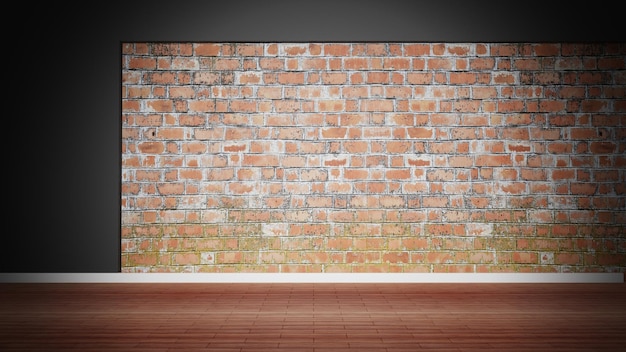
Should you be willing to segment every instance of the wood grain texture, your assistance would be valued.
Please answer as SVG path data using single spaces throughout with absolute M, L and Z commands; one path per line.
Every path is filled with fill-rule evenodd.
M 622 351 L 626 346 L 626 284 L 330 284 L 317 283 L 305 284 L 204 284 L 200 283 L 74 284 L 10 283 L 0 285 L 0 351 L 249 351 L 510 351 Z

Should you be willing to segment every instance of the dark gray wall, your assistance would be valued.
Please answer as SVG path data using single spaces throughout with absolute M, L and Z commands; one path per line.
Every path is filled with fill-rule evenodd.
M 5 126 L 5 204 L 10 208 L 4 228 L 0 272 L 119 272 L 120 263 L 120 42 L 126 41 L 406 41 L 472 42 L 561 41 L 622 41 L 626 38 L 617 17 L 620 13 L 611 2 L 593 2 L 593 7 L 548 8 L 544 1 L 517 2 L 512 5 L 498 1 L 456 1 L 340 0 L 288 1 L 228 1 L 218 2 L 196 1 L 104 1 L 79 7 L 44 5 L 20 19 L 22 23 L 9 37 L 5 49 L 11 53 L 4 83 L 12 94 L 6 99 Z M 33 28 L 39 34 L 33 37 L 21 35 L 25 27 Z

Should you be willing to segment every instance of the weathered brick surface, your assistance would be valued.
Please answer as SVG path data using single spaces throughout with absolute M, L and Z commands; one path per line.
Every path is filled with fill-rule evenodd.
M 626 272 L 626 43 L 124 43 L 122 47 L 121 128 L 122 271 L 128 272 L 516 272 Z

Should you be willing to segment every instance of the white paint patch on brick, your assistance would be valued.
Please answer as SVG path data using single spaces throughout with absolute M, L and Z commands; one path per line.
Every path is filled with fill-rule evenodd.
M 262 232 L 263 236 L 284 236 L 288 234 L 288 224 L 284 223 L 264 223 L 266 224 L 262 224 Z
M 493 231 L 493 224 L 483 223 L 468 223 L 466 226 L 467 235 L 470 236 L 491 236 Z
M 572 210 L 578 208 L 577 199 L 570 196 L 548 196 L 548 208 L 558 210 Z
M 528 217 L 527 216 L 528 220 L 529 221 L 533 223 L 552 223 L 553 221 L 553 216 L 547 216 L 547 210 L 529 210 L 527 211 Z
M 199 209 L 206 208 L 206 196 L 190 196 L 184 195 L 186 196 L 179 196 L 178 199 L 179 200 L 177 206 L 178 209 Z
M 543 264 L 554 264 L 554 253 L 552 252 L 540 252 L 540 263 Z
M 215 257 L 215 253 L 213 252 L 202 252 L 201 255 L 201 264 L 214 264 Z
M 298 56 L 304 55 L 308 55 L 309 44 L 302 44 L 280 43 L 282 44 L 278 44 L 278 54 L 281 56 L 285 56 L 290 54 L 293 56 L 296 52 Z
M 198 70 L 200 66 L 199 62 L 197 58 L 183 57 L 185 58 L 174 58 L 172 61 L 171 65 L 171 69 L 184 70 Z
M 202 222 L 207 223 L 220 223 L 226 221 L 227 217 L 227 211 L 225 210 L 206 210 L 201 212 L 201 218 Z

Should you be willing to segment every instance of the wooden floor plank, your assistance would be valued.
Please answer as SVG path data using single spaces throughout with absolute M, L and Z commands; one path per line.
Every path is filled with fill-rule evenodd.
M 401 352 L 406 351 L 505 351 L 509 352 L 532 351 L 618 351 L 626 345 L 626 284 L 373 284 L 207 284 L 195 283 L 81 284 L 0 283 L 0 351 L 191 351 L 327 351 Z

